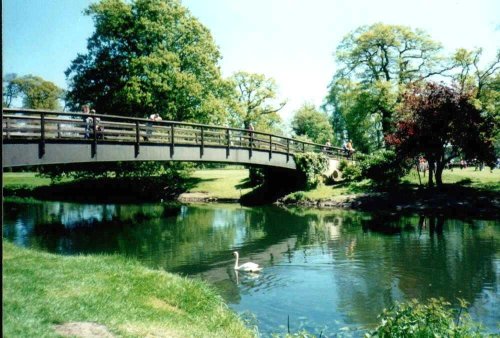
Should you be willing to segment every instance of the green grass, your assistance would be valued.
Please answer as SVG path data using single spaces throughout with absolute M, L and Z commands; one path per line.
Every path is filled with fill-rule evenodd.
M 446 169 L 443 173 L 443 184 L 458 184 L 484 190 L 500 192 L 500 170 L 496 169 L 491 172 L 489 168 L 485 167 L 482 171 L 475 171 L 473 167 L 471 167 L 464 169 L 454 168 L 453 171 Z M 419 184 L 418 176 L 416 171 L 414 169 L 402 179 L 403 183 L 415 184 Z M 428 177 L 423 178 L 421 175 L 422 183 L 426 185 Z
M 133 261 L 116 256 L 61 256 L 20 248 L 3 240 L 3 334 L 7 337 L 57 337 L 54 325 L 72 322 L 89 322 L 103 325 L 116 336 L 127 337 L 249 337 L 254 335 L 231 310 L 230 311 L 217 294 L 203 282 L 184 278 L 161 271 L 150 270 Z
M 455 184 L 489 192 L 500 192 L 500 169 L 495 169 L 492 173 L 488 167 L 480 171 L 475 171 L 474 168 L 468 168 L 463 170 L 455 169 L 453 171 L 445 170 L 443 174 L 443 184 Z M 334 200 L 346 195 L 353 195 L 373 191 L 373 187 L 368 179 L 358 182 L 346 183 L 338 183 L 331 185 L 320 184 L 317 188 L 307 191 L 300 192 L 300 196 L 308 200 L 316 201 L 323 200 Z M 419 184 L 418 176 L 415 170 L 413 170 L 402 179 L 402 183 L 406 188 L 410 188 Z M 287 197 L 294 199 L 298 193 L 292 193 Z M 427 177 L 422 179 L 423 184 L 427 184 Z
M 196 181 L 193 187 L 187 191 L 191 193 L 206 193 L 211 197 L 230 199 L 238 199 L 242 196 L 253 189 L 247 185 L 248 177 L 248 169 L 206 169 L 204 170 L 196 170 L 190 177 Z
M 35 177 L 36 173 L 32 172 L 7 172 L 3 174 L 3 186 L 5 187 L 20 186 L 35 187 L 49 185 L 51 181 L 49 178 Z
M 197 170 L 192 173 L 190 187 L 187 192 L 194 193 L 203 193 L 211 197 L 222 199 L 238 199 L 246 193 L 252 190 L 248 185 L 248 169 L 227 167 L 229 169 L 211 169 Z M 46 186 L 50 184 L 50 179 L 38 177 L 32 172 L 23 172 L 19 173 L 3 173 L 3 188 L 14 189 L 21 187 L 31 189 L 42 186 Z

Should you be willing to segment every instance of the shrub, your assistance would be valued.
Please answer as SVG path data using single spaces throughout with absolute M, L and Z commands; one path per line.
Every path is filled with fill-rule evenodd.
M 295 203 L 308 200 L 306 194 L 302 191 L 298 191 L 293 193 L 292 193 L 284 197 L 283 201 L 289 203 Z
M 480 326 L 476 323 L 472 322 L 468 314 L 463 312 L 468 304 L 464 301 L 460 300 L 460 309 L 456 311 L 450 308 L 450 304 L 442 299 L 437 299 L 431 298 L 426 304 L 422 304 L 415 300 L 404 303 L 398 303 L 389 310 L 384 310 L 381 316 L 381 324 L 372 332 L 366 334 L 366 337 L 480 337 Z
M 355 164 L 345 166 L 343 169 L 338 169 L 342 172 L 342 176 L 345 180 L 350 181 L 357 181 L 362 179 L 362 175 L 361 168 L 359 165 Z
M 310 189 L 314 188 L 320 183 L 321 179 L 321 174 L 327 170 L 329 162 L 328 158 L 325 154 L 319 153 L 314 153 L 308 152 L 306 153 L 299 153 L 295 154 L 295 161 L 298 171 L 304 176 L 305 182 L 305 188 Z
M 343 172 L 345 168 L 349 166 L 349 162 L 347 160 L 343 159 L 339 161 L 338 170 L 342 172 Z
M 358 156 L 360 171 L 361 169 L 361 175 L 365 178 L 371 179 L 374 183 L 382 185 L 389 185 L 397 183 L 404 174 L 405 170 L 401 163 L 398 160 L 394 151 L 390 150 L 379 150 L 369 155 L 360 155 Z

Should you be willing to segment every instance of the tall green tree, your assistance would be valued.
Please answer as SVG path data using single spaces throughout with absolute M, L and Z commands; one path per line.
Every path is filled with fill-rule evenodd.
M 77 55 L 65 73 L 69 81 L 68 102 L 71 108 L 75 109 L 83 103 L 91 103 L 99 113 L 142 117 L 156 112 L 165 119 L 182 121 L 215 122 L 223 120 L 230 86 L 221 77 L 218 62 L 221 56 L 208 29 L 204 26 L 177 0 L 102 0 L 89 6 L 85 13 L 93 18 L 95 31 L 88 41 L 86 53 Z
M 441 54 L 442 48 L 440 44 L 432 40 L 428 34 L 421 30 L 399 25 L 389 25 L 378 23 L 370 26 L 363 26 L 348 34 L 337 47 L 336 58 L 339 70 L 334 75 L 330 85 L 325 107 L 332 111 L 334 121 L 346 127 L 349 137 L 363 147 L 368 147 L 367 134 L 363 133 L 364 139 L 357 139 L 354 131 L 346 126 L 347 120 L 366 120 L 361 127 L 370 126 L 372 138 L 370 142 L 378 148 L 383 145 L 381 135 L 389 133 L 392 129 L 393 115 L 398 101 L 399 95 L 406 84 L 415 81 L 429 78 L 453 68 Z M 335 124 L 334 129 L 339 130 Z
M 230 111 L 230 120 L 232 125 L 247 128 L 251 122 L 255 127 L 261 131 L 277 132 L 280 128 L 281 119 L 278 113 L 285 105 L 286 101 L 276 102 L 277 90 L 277 86 L 273 78 L 267 78 L 262 74 L 249 73 L 241 71 L 234 74 L 230 79 L 234 89 L 234 103 Z
M 20 93 L 20 89 L 15 80 L 17 79 L 17 74 L 13 73 L 9 73 L 3 76 L 2 102 L 2 106 L 7 108 L 11 107 L 13 100 L 18 97 Z
M 489 91 L 495 90 L 500 68 L 500 50 L 498 51 L 494 60 L 483 67 L 480 64 L 483 50 L 479 48 L 474 50 L 458 49 L 453 56 L 453 62 L 455 63 L 457 70 L 453 76 L 454 83 L 458 90 L 463 93 L 470 93 L 476 99 L 480 100 L 489 94 Z
M 294 114 L 292 121 L 292 129 L 297 136 L 306 136 L 315 143 L 326 143 L 326 141 L 331 141 L 333 134 L 333 129 L 331 124 L 327 115 L 317 110 L 313 104 L 305 103 Z
M 21 96 L 24 108 L 56 110 L 61 108 L 59 101 L 63 97 L 64 91 L 52 82 L 45 80 L 39 76 L 29 75 L 19 77 L 15 74 L 7 74 L 3 79 L 3 106 L 10 107 L 14 99 L 15 99 Z
M 493 131 L 497 128 L 494 120 L 490 115 L 484 114 L 471 101 L 471 97 L 446 86 L 432 83 L 411 86 L 404 94 L 402 104 L 399 109 L 396 131 L 392 134 L 387 135 L 387 142 L 395 147 L 397 153 L 401 159 L 407 158 L 411 159 L 423 154 L 429 163 L 429 185 L 433 186 L 433 175 L 434 173 L 437 185 L 441 187 L 443 169 L 454 157 L 463 156 L 469 160 L 474 158 L 493 166 L 496 160 L 492 136 Z
M 455 87 L 461 93 L 469 95 L 473 103 L 486 114 L 489 114 L 496 122 L 496 129 L 493 133 L 494 141 L 497 154 L 500 153 L 500 131 L 497 129 L 500 124 L 500 49 L 497 53 L 495 58 L 490 62 L 482 66 L 482 49 L 479 48 L 474 50 L 458 49 L 453 56 L 453 61 L 456 65 L 456 71 L 453 75 L 453 82 Z

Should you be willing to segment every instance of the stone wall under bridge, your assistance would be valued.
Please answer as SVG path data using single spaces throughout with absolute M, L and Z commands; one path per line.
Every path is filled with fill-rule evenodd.
M 328 180 L 333 181 L 337 181 L 342 180 L 342 175 L 339 169 L 340 161 L 341 160 L 329 158 L 329 164 L 327 169 L 323 174 L 324 177 Z

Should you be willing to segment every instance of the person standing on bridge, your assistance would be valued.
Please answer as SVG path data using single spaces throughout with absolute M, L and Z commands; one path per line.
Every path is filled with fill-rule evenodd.
M 86 138 L 89 138 L 91 130 L 93 130 L 94 119 L 95 119 L 96 127 L 96 138 L 102 138 L 102 128 L 100 125 L 100 118 L 98 117 L 92 117 L 95 115 L 96 111 L 92 108 L 89 115 L 86 119 Z
M 249 130 L 249 134 L 250 142 L 249 140 L 250 147 L 255 147 L 254 136 L 254 127 L 252 123 L 249 123 L 248 130 Z
M 88 115 L 90 115 L 90 108 L 88 104 L 84 104 L 82 107 L 82 114 L 86 114 L 82 117 L 83 122 L 85 123 L 85 127 L 84 138 L 89 138 L 89 126 L 87 122 Z
M 355 151 L 355 149 L 354 149 L 352 144 L 352 140 L 349 140 L 346 145 L 346 147 L 348 154 L 348 158 L 352 156 Z
M 148 141 L 150 136 L 152 135 L 153 129 L 153 123 L 148 123 L 147 136 L 143 139 L 146 141 Z M 162 121 L 162 119 L 159 113 L 154 113 L 149 116 L 149 120 L 154 121 Z

